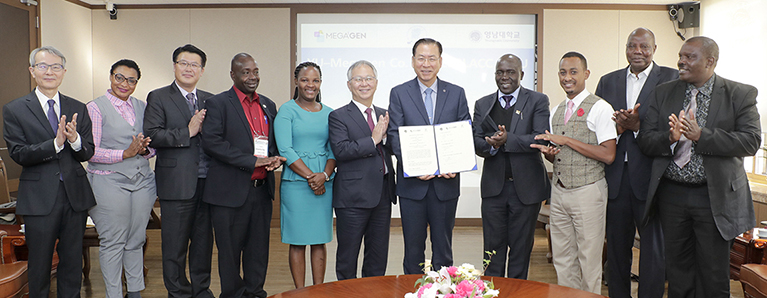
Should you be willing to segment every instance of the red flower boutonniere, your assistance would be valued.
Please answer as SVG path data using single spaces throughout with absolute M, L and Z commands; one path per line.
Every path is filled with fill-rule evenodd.
M 581 107 L 577 112 L 577 115 L 580 117 L 584 115 L 584 111 Z

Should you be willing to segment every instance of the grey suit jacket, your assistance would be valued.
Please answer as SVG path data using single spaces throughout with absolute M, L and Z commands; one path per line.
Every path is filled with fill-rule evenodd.
M 391 157 L 392 153 L 390 142 L 382 147 L 384 160 L 389 171 L 386 175 L 381 156 L 371 138 L 372 133 L 365 119 L 353 102 L 329 113 L 329 141 L 336 160 L 336 175 L 333 186 L 333 208 L 372 208 L 378 205 L 385 187 L 391 203 L 396 203 L 394 170 Z M 384 115 L 387 110 L 374 106 L 374 117 Z M 383 185 L 384 176 L 388 176 L 387 185 Z
M 3 107 L 4 126 L 3 131 L 11 158 L 23 167 L 20 178 L 17 208 L 17 213 L 21 215 L 48 215 L 53 209 L 59 187 L 61 176 L 64 184 L 69 202 L 75 211 L 84 211 L 96 204 L 92 190 L 86 176 L 86 172 L 81 163 L 90 159 L 94 153 L 94 144 L 91 130 L 92 124 L 85 104 L 60 93 L 60 113 L 67 116 L 67 121 L 71 121 L 73 114 L 78 113 L 77 130 L 81 138 L 82 147 L 80 151 L 74 151 L 66 140 L 63 150 L 57 154 L 54 145 L 55 133 L 49 123 L 34 91 L 27 95 L 12 101 Z
M 434 183 L 434 187 L 439 200 L 444 201 L 455 199 L 460 195 L 460 173 L 454 179 L 435 178 L 426 182 L 414 177 L 404 179 L 398 129 L 401 126 L 430 125 L 417 79 L 416 78 L 393 88 L 390 93 L 389 113 L 390 121 L 387 140 L 391 142 L 394 153 L 398 159 L 397 174 L 397 196 L 419 201 L 425 197 L 430 183 Z M 455 85 L 438 79 L 437 84 L 438 88 L 436 104 L 433 124 L 446 123 L 471 119 L 465 94 L 464 89 Z
M 147 95 L 147 105 L 144 118 L 144 134 L 152 139 L 150 146 L 158 151 L 155 169 L 158 195 L 161 200 L 183 200 L 192 198 L 196 190 L 198 173 L 200 141 L 201 137 L 200 133 L 190 139 L 188 125 L 192 116 L 185 99 L 174 82 L 167 86 L 153 90 Z M 213 94 L 197 89 L 199 109 L 205 109 L 205 101 Z
M 535 204 L 549 198 L 551 187 L 541 155 L 538 149 L 531 148 L 530 144 L 543 142 L 534 140 L 535 135 L 542 134 L 549 129 L 549 98 L 544 94 L 520 87 L 510 125 L 505 123 L 508 133 L 506 142 L 494 156 L 490 154 L 491 147 L 484 138 L 493 135 L 498 129 L 499 123 L 494 122 L 489 114 L 493 106 L 498 100 L 498 93 L 495 92 L 476 101 L 474 108 L 473 134 L 476 154 L 485 158 L 482 174 L 481 187 L 481 194 L 482 198 L 495 196 L 501 193 L 505 178 L 505 156 L 508 156 L 518 196 L 521 201 L 526 204 Z
M 632 177 L 629 181 L 635 196 L 641 200 L 646 200 L 652 159 L 642 154 L 634 136 L 634 132 L 627 130 L 617 139 L 615 161 L 611 164 L 605 166 L 605 176 L 608 187 L 608 198 L 613 199 L 617 197 L 622 178 L 623 170 L 625 165 L 624 156 L 628 153 L 628 167 Z M 626 106 L 626 80 L 628 73 L 628 67 L 607 74 L 601 77 L 594 95 L 601 97 L 611 104 L 614 110 L 633 108 Z M 644 120 L 648 110 L 649 96 L 656 86 L 678 78 L 678 70 L 672 68 L 659 66 L 653 62 L 653 67 L 637 99 L 637 103 L 641 104 L 639 110 L 640 121 Z
M 731 81 L 717 76 L 715 79 L 706 127 L 702 128 L 701 136 L 694 149 L 702 155 L 706 174 L 710 205 L 717 228 L 724 239 L 730 240 L 756 225 L 751 194 L 743 164 L 743 157 L 754 155 L 759 148 L 761 140 L 760 118 L 756 106 L 757 89 L 752 86 Z M 647 114 L 643 122 L 637 139 L 643 154 L 654 158 L 645 215 L 645 223 L 656 211 L 656 190 L 669 163 L 673 161 L 673 153 L 669 145 L 669 134 L 668 115 L 682 111 L 685 97 L 686 83 L 678 79 L 657 87 L 651 96 Z

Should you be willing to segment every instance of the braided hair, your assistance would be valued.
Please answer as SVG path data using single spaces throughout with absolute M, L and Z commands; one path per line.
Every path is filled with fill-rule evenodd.
M 322 73 L 320 67 L 320 66 L 315 63 L 310 61 L 300 63 L 295 69 L 294 72 L 294 77 L 297 81 L 300 71 L 302 70 L 309 67 L 313 67 L 314 68 L 319 72 L 320 78 L 322 77 Z M 298 98 L 298 85 L 296 84 L 293 97 L 294 100 Z M 317 102 L 321 102 L 321 93 L 319 89 L 316 97 L 315 100 Z

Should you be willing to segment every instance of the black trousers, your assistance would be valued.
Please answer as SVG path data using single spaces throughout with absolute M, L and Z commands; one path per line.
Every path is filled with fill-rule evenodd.
M 659 217 L 653 217 L 645 227 L 641 226 L 645 210 L 646 198 L 641 199 L 636 197 L 630 183 L 632 178 L 628 170 L 628 166 L 624 166 L 619 192 L 616 198 L 608 200 L 606 226 L 608 268 L 607 277 L 610 298 L 631 298 L 631 270 L 633 255 L 632 249 L 635 238 L 635 233 L 638 229 L 641 239 L 641 244 L 639 264 L 639 277 L 638 298 L 661 298 L 665 291 L 665 255 L 662 230 Z
M 211 263 L 213 243 L 213 235 L 209 205 L 201 200 L 204 192 L 205 179 L 201 178 L 197 180 L 196 192 L 190 200 L 160 200 L 162 216 L 162 260 L 164 284 L 168 292 L 168 297 L 183 297 L 210 298 L 215 297 L 209 288 L 211 281 Z M 186 269 L 187 255 L 189 264 L 189 280 L 186 275 Z
M 675 183 L 665 179 L 660 184 L 657 191 L 659 204 L 659 211 L 664 234 L 666 253 L 666 268 L 668 283 L 668 298 L 730 297 L 729 276 L 729 255 L 733 240 L 727 240 L 722 237 L 718 230 L 712 214 L 707 186 L 692 187 Z
M 530 255 L 533 247 L 535 226 L 541 205 L 540 203 L 528 205 L 523 204 L 519 198 L 513 181 L 505 180 L 503 188 L 499 195 L 492 197 L 482 198 L 481 206 L 483 227 L 484 251 L 489 252 L 496 251 L 492 258 L 485 254 L 484 259 L 492 260 L 485 271 L 485 275 L 504 277 L 504 271 L 510 278 L 527 279 L 530 260 Z
M 80 292 L 82 277 L 82 243 L 88 211 L 75 212 L 68 201 L 63 182 L 59 182 L 57 196 L 54 207 L 50 214 L 41 216 L 24 215 L 25 227 L 25 236 L 29 254 L 28 266 L 29 298 L 49 298 L 52 260 L 55 246 L 59 257 L 57 276 L 57 298 L 71 298 L 80 297 Z M 58 246 L 55 245 L 58 238 Z
M 361 246 L 364 237 L 364 256 L 362 270 L 362 277 L 379 276 L 385 275 L 387 266 L 390 234 L 391 211 L 392 205 L 384 186 L 384 191 L 377 206 L 372 208 L 335 208 L 336 220 L 336 232 L 338 244 L 336 255 L 336 274 L 338 280 L 357 278 L 357 262 Z
M 259 297 L 264 298 L 268 295 L 263 288 L 267 271 L 269 252 L 270 224 L 272 212 L 272 202 L 268 193 L 267 184 L 256 187 L 250 186 L 247 199 L 243 206 L 234 208 L 211 205 L 211 215 L 219 257 L 219 274 L 221 282 L 221 293 L 219 298 Z M 240 273 L 242 267 L 242 276 Z

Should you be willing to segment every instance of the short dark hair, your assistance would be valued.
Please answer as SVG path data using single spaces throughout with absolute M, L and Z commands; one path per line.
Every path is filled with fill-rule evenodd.
M 128 59 L 121 59 L 113 64 L 111 67 L 110 71 L 110 75 L 114 74 L 116 68 L 120 66 L 124 66 L 136 70 L 137 74 L 137 80 L 141 78 L 141 72 L 139 68 L 139 67 L 135 61 Z
M 686 40 L 685 43 L 689 43 L 696 42 L 700 43 L 702 52 L 709 56 L 705 58 L 712 57 L 715 59 L 715 63 L 718 62 L 719 56 L 719 48 L 717 43 L 712 39 L 708 37 L 704 36 L 696 36 Z
M 302 69 L 306 68 L 311 67 L 315 68 L 318 72 L 320 76 L 320 78 L 322 77 L 322 73 L 319 65 L 315 63 L 310 61 L 300 63 L 295 69 L 294 72 L 294 78 L 297 79 L 299 74 Z M 315 100 L 317 102 L 321 102 L 321 92 L 319 89 L 316 97 Z M 296 86 L 294 92 L 293 99 L 297 99 L 298 97 L 298 86 Z
M 441 43 L 431 38 L 421 38 L 415 43 L 412 49 L 412 53 L 414 57 L 415 56 L 417 47 L 422 44 L 436 44 L 438 48 L 440 56 L 441 56 L 443 49 Z
M 585 57 L 581 53 L 573 51 L 569 52 L 567 52 L 567 53 L 563 55 L 561 59 L 570 58 L 574 57 L 579 58 L 583 65 L 585 71 L 586 70 L 588 69 L 587 65 L 587 61 Z
M 241 65 L 243 60 L 247 58 L 254 59 L 250 54 L 242 52 L 243 53 L 239 53 L 234 56 L 231 61 L 231 69 L 233 70 L 235 65 Z
M 174 50 L 172 58 L 174 63 L 178 62 L 177 61 L 178 56 L 183 52 L 187 52 L 196 54 L 200 56 L 201 58 L 201 67 L 205 67 L 207 59 L 206 55 L 202 50 L 195 46 L 191 44 L 186 44 L 186 45 L 179 47 Z

